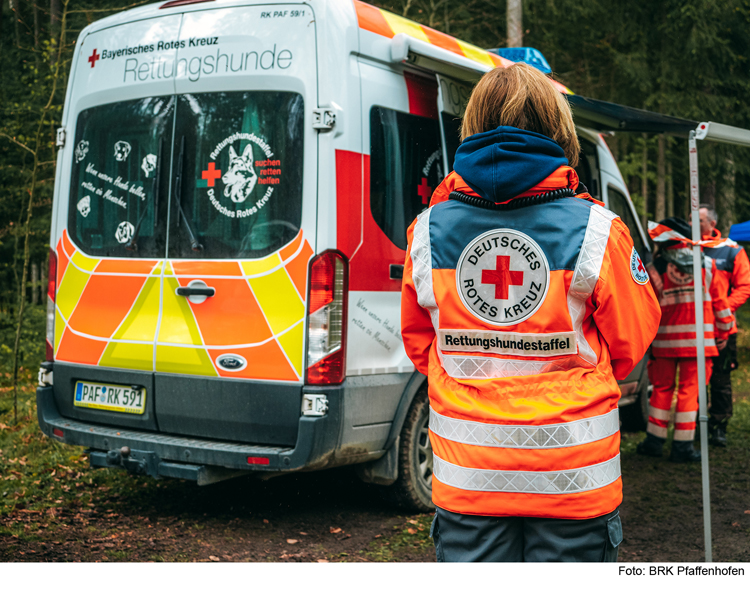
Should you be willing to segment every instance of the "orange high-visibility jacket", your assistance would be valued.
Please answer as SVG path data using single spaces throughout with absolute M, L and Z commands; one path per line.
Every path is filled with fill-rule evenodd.
M 407 353 L 419 371 L 428 376 L 430 404 L 430 437 L 434 453 L 433 498 L 436 505 L 452 512 L 481 515 L 584 519 L 611 513 L 622 501 L 619 454 L 618 379 L 625 378 L 645 353 L 657 330 L 661 311 L 625 224 L 616 215 L 585 194 L 498 212 L 445 197 L 454 189 L 477 196 L 454 172 L 435 193 L 433 204 L 410 225 L 402 291 L 402 334 Z M 526 194 L 579 185 L 577 176 L 572 169 L 565 165 Z
M 715 260 L 718 274 L 723 276 L 726 280 L 728 288 L 728 305 L 733 314 L 750 296 L 750 261 L 745 250 L 733 240 L 726 238 L 722 243 L 715 247 L 704 247 L 704 253 Z M 721 233 L 715 228 L 710 235 L 702 237 L 706 239 L 721 239 Z M 729 333 L 734 334 L 738 331 L 736 323 Z
M 655 357 L 686 358 L 693 358 L 697 357 L 695 323 L 695 301 L 693 275 L 683 273 L 672 263 L 668 262 L 657 255 L 654 263 L 662 278 L 663 286 L 659 302 L 662 310 L 662 314 L 657 336 L 652 345 L 652 353 Z M 706 255 L 703 262 L 703 296 L 705 353 L 708 358 L 718 356 L 715 338 L 726 339 L 735 325 L 734 317 L 727 301 L 728 281 L 725 274 L 717 273 L 716 262 Z M 668 250 L 691 249 L 690 245 L 672 247 Z

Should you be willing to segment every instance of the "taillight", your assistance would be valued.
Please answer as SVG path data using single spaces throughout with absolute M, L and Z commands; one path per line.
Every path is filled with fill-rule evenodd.
M 326 251 L 313 259 L 310 265 L 310 278 L 308 300 L 309 311 L 308 315 L 307 376 L 306 383 L 311 384 L 339 384 L 345 379 L 345 364 L 346 309 L 348 293 L 348 265 L 343 255 L 336 251 Z
M 46 334 L 46 361 L 54 361 L 54 350 L 55 312 L 56 290 L 57 264 L 57 258 L 54 250 L 50 248 L 49 261 L 48 285 L 47 292 L 47 311 Z

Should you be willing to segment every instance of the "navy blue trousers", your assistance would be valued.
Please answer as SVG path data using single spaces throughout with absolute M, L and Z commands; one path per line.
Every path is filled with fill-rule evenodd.
M 622 528 L 618 509 L 604 516 L 582 520 L 518 517 L 493 517 L 460 514 L 437 508 L 430 534 L 434 541 L 438 562 L 616 562 L 622 537 Z

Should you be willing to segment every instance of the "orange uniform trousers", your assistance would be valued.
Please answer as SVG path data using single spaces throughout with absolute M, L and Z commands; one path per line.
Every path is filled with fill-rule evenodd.
M 653 389 L 649 405 L 649 415 L 647 432 L 666 440 L 674 391 L 677 384 L 677 404 L 674 422 L 674 441 L 693 441 L 699 404 L 698 371 L 697 358 L 677 358 L 659 357 L 648 362 L 648 373 Z M 706 383 L 710 380 L 712 366 L 710 357 L 706 361 Z M 677 372 L 679 366 L 679 385 L 677 382 Z

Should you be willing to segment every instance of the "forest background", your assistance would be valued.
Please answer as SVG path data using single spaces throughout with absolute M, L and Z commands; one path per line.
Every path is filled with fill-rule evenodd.
M 522 45 L 540 49 L 553 69 L 554 76 L 578 94 L 700 121 L 710 120 L 750 128 L 750 0 L 523 0 Z M 83 28 L 95 20 L 148 2 L 129 3 L 125 0 L 0 0 L 0 393 L 12 390 L 14 349 L 19 350 L 19 363 L 30 371 L 44 356 L 43 328 L 46 305 L 46 280 L 51 206 L 56 162 L 56 131 L 59 126 L 75 41 Z M 660 136 L 620 133 L 606 138 L 642 218 L 660 219 L 668 215 L 689 215 L 687 140 Z M 506 47 L 506 4 L 487 0 L 387 0 L 373 4 L 484 48 Z M 750 150 L 707 143 L 701 145 L 701 200 L 716 205 L 723 234 L 734 223 L 750 219 Z M 24 318 L 23 330 L 17 331 L 19 316 Z

